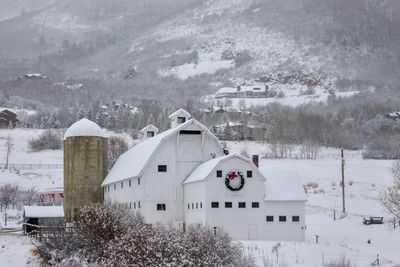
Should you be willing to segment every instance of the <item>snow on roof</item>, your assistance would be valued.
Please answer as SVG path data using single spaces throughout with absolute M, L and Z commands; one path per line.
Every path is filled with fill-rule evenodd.
M 64 210 L 62 206 L 24 206 L 24 216 L 30 218 L 60 218 L 64 217 Z
M 266 174 L 267 181 L 265 184 L 265 201 L 307 201 L 305 192 L 298 175 L 297 172 L 290 170 L 269 170 Z
M 184 109 L 181 108 L 170 115 L 169 114 L 169 119 L 172 119 L 182 115 L 186 117 L 190 117 L 192 115 Z
M 238 154 L 233 154 L 225 156 L 217 157 L 197 166 L 184 181 L 183 184 L 186 184 L 194 182 L 202 181 L 207 178 L 210 173 L 215 169 L 220 162 L 230 159 L 235 157 L 246 161 L 251 163 L 253 162 L 249 159 L 244 157 Z
M 220 88 L 216 93 L 217 94 L 234 93 L 238 92 L 237 91 L 237 89 L 232 87 L 224 87 Z
M 158 128 L 152 124 L 150 124 L 144 127 L 144 128 L 139 131 L 142 133 L 148 131 L 146 130 L 151 130 L 158 131 Z
M 107 136 L 105 132 L 95 123 L 85 118 L 84 118 L 80 120 L 71 125 L 66 131 L 64 136 L 64 140 L 65 139 L 69 137 L 82 136 L 96 136 L 106 138 Z
M 194 119 L 191 119 L 177 127 L 167 130 L 161 133 L 138 144 L 120 156 L 119 158 L 109 173 L 103 181 L 102 186 L 110 184 L 124 180 L 137 177 L 141 175 L 142 171 L 163 140 L 167 138 L 181 129 L 193 123 L 195 123 L 206 131 L 210 132 L 206 127 Z
M 240 86 L 240 91 L 250 91 L 261 92 L 266 90 L 266 86 L 262 84 L 258 84 L 260 85 L 244 86 Z

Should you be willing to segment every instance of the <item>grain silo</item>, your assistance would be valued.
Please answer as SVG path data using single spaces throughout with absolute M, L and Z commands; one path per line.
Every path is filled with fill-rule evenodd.
M 107 138 L 105 132 L 95 123 L 85 118 L 76 122 L 67 129 L 64 136 L 64 208 L 65 218 L 67 222 L 73 222 L 77 217 L 79 208 L 93 202 L 103 202 L 103 192 L 101 186 L 103 180 L 107 174 Z

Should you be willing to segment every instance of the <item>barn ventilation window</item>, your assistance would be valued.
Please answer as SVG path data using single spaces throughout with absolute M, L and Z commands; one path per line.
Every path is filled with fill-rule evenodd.
M 197 130 L 181 130 L 179 133 L 182 135 L 201 135 L 201 131 Z
M 259 202 L 252 202 L 252 208 L 259 208 Z
M 279 216 L 279 222 L 286 222 L 286 216 Z
M 266 217 L 266 221 L 269 222 L 273 222 L 274 220 L 274 216 L 269 216 L 271 215 L 267 216 Z
M 196 209 L 198 209 L 198 203 L 196 203 Z
M 239 202 L 238 205 L 239 208 L 246 208 L 246 202 Z
M 184 123 L 186 121 L 186 117 L 177 117 L 177 122 L 180 123 Z
M 232 202 L 225 202 L 225 208 L 232 208 Z
M 165 211 L 166 209 L 166 204 L 160 203 L 161 204 L 157 204 L 157 210 Z
M 247 173 L 247 178 L 252 178 L 253 177 L 252 173 L 253 172 L 248 170 Z
M 167 172 L 167 165 L 158 165 L 158 172 Z
M 202 202 L 200 202 L 200 210 L 202 207 Z
M 131 180 L 129 180 L 129 187 L 131 187 Z
M 190 208 L 190 204 L 188 202 L 188 211 Z
M 123 189 L 123 182 L 121 182 L 121 189 Z
M 140 185 L 140 176 L 138 179 L 138 185 Z
M 134 209 L 136 209 L 136 202 L 134 202 Z
M 222 177 L 222 170 L 217 170 L 216 175 L 218 177 Z
M 154 131 L 148 131 L 147 133 L 147 137 L 153 137 L 155 135 Z
M 211 202 L 211 208 L 219 208 L 219 202 Z
M 298 216 L 292 216 L 292 222 L 299 222 L 300 221 L 300 217 Z

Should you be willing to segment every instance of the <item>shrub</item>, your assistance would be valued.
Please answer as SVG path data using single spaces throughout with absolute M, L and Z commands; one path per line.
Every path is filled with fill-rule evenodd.
M 60 150 L 62 147 L 62 141 L 60 135 L 56 132 L 52 130 L 45 130 L 37 139 L 33 139 L 28 142 L 29 147 L 31 151 L 35 152 L 49 149 L 50 150 Z
M 41 249 L 41 254 L 45 256 L 51 264 L 58 263 L 72 265 L 87 264 L 114 266 L 228 266 L 255 266 L 252 258 L 245 255 L 242 246 L 232 241 L 226 233 L 213 231 L 208 228 L 200 226 L 188 227 L 186 233 L 171 227 L 145 225 L 142 218 L 120 208 L 112 206 L 105 206 L 101 204 L 92 204 L 80 209 L 80 215 L 75 224 L 76 229 L 72 232 L 64 231 L 56 234 L 47 241 Z

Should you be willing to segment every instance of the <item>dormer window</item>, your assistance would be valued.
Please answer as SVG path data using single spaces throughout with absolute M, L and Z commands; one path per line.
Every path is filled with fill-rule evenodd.
M 180 123 L 181 124 L 186 122 L 186 117 L 177 117 L 177 123 Z
M 155 134 L 154 131 L 148 131 L 147 133 L 147 137 L 154 137 Z

